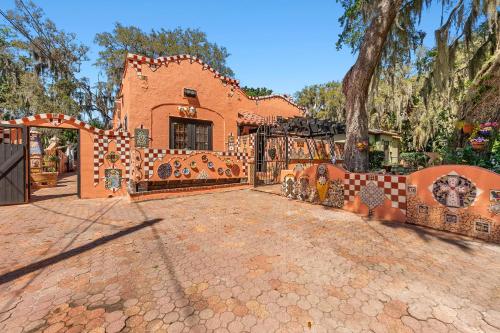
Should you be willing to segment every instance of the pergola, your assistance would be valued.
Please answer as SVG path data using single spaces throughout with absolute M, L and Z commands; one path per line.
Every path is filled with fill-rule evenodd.
M 273 138 L 284 137 L 287 143 L 289 138 L 297 138 L 306 139 L 305 141 L 307 145 L 311 160 L 315 159 L 313 154 L 317 153 L 316 149 L 316 145 L 312 145 L 308 139 L 327 141 L 330 145 L 332 150 L 334 146 L 334 136 L 340 134 L 345 134 L 345 124 L 338 123 L 330 120 L 317 119 L 309 117 L 297 117 L 285 119 L 286 118 L 278 117 L 266 122 L 260 126 L 257 132 L 257 137 L 262 136 L 266 138 Z M 288 164 L 288 145 L 286 145 L 285 154 L 286 164 Z

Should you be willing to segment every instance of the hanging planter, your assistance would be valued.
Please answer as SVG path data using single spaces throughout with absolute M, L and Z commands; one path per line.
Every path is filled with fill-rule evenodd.
M 484 137 L 475 137 L 477 138 L 470 139 L 470 143 L 473 149 L 477 151 L 485 150 L 483 149 L 485 148 L 488 141 L 489 140 L 482 138 Z
M 367 149 L 368 147 L 368 142 L 366 141 L 363 141 L 356 143 L 356 148 L 361 152 Z
M 478 132 L 478 134 L 484 137 L 489 137 L 494 130 L 498 127 L 498 123 L 496 122 L 488 122 L 480 124 L 480 128 Z
M 470 123 L 464 123 L 463 128 L 462 126 L 462 131 L 466 134 L 471 134 L 473 130 L 473 125 Z

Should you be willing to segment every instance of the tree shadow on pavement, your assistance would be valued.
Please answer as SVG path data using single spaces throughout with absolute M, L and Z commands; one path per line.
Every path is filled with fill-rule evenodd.
M 104 236 L 86 244 L 77 247 L 53 256 L 36 262 L 10 272 L 0 275 L 0 285 L 9 282 L 25 275 L 44 268 L 46 267 L 93 249 L 114 240 L 125 236 L 144 228 L 152 226 L 163 219 L 153 219 L 145 221 L 140 224 L 124 229 L 110 235 Z
M 418 226 L 406 223 L 397 222 L 381 221 L 380 223 L 385 226 L 395 229 L 403 228 L 404 229 L 412 232 L 425 242 L 429 242 L 433 240 L 438 240 L 457 247 L 463 251 L 467 252 L 471 252 L 473 250 L 470 244 L 470 239 L 456 234 L 436 230 L 424 227 L 425 226 Z

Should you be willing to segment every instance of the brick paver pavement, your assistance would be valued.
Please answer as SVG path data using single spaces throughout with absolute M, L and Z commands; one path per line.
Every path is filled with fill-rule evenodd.
M 145 331 L 192 332 L 500 332 L 500 246 L 402 224 L 367 221 L 351 213 L 289 200 L 275 195 L 249 190 L 234 191 L 131 204 L 124 199 L 78 200 L 73 196 L 51 198 L 23 206 L 0 207 L 0 332 L 141 332 Z

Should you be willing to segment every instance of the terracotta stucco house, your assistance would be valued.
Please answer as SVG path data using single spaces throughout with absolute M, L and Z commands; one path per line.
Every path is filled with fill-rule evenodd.
M 266 117 L 282 117 L 286 118 L 303 115 L 303 110 L 290 99 L 281 95 L 273 95 L 259 98 L 249 97 L 239 86 L 239 81 L 221 75 L 200 59 L 187 55 L 164 57 L 154 59 L 132 54 L 128 54 L 120 92 L 117 99 L 113 123 L 115 129 L 123 129 L 134 135 L 135 129 L 149 129 L 150 148 L 226 151 L 230 144 L 240 135 L 251 133 Z

